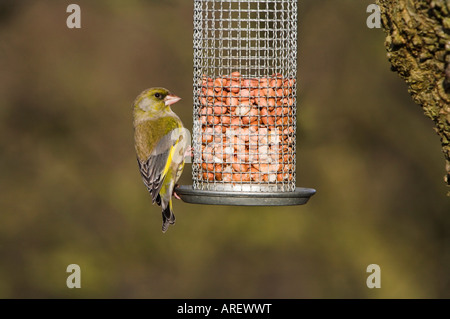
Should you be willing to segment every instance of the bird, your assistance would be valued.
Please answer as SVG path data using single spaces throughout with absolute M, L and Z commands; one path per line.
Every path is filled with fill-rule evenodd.
M 171 109 L 171 105 L 177 103 L 181 98 L 173 94 L 167 89 L 160 87 L 153 87 L 145 90 L 137 96 L 133 104 L 133 120 L 135 148 L 140 174 L 152 198 L 152 203 L 162 207 L 162 232 L 165 233 L 169 227 L 175 223 L 175 218 L 172 205 L 172 195 L 179 197 L 174 192 L 175 186 L 183 171 L 185 160 L 185 154 L 189 147 L 189 133 L 178 116 Z

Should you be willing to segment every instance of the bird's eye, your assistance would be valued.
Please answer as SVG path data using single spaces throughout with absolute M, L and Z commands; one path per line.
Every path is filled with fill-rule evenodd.
M 156 93 L 153 95 L 157 98 L 160 98 L 161 96 L 161 94 L 160 93 Z

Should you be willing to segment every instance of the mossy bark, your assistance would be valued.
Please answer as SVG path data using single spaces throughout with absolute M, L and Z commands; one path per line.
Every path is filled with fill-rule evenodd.
M 397 72 L 406 82 L 414 101 L 422 107 L 425 114 L 435 122 L 435 129 L 441 139 L 442 147 L 446 162 L 446 170 L 445 183 L 450 187 L 450 0 L 377 0 L 381 13 L 382 21 L 386 36 L 385 44 L 387 49 L 387 55 L 392 66 L 392 70 Z

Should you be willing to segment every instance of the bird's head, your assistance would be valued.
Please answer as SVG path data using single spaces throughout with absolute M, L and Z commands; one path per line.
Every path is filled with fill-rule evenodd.
M 167 89 L 163 88 L 151 88 L 142 92 L 136 99 L 134 103 L 134 111 L 147 113 L 152 114 L 156 114 L 167 111 L 170 111 L 170 105 L 171 105 L 179 101 L 181 99 L 175 95 L 170 93 Z

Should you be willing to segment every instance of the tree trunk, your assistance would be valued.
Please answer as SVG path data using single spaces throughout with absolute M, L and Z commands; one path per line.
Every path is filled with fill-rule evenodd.
M 441 139 L 442 147 L 446 162 L 446 169 L 447 173 L 444 179 L 447 185 L 450 186 L 450 13 L 450 0 L 377 0 L 381 13 L 383 25 L 386 35 L 387 56 L 392 66 L 392 70 L 397 72 L 406 82 L 414 101 L 422 107 L 425 114 L 435 122 L 435 129 Z

